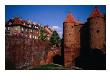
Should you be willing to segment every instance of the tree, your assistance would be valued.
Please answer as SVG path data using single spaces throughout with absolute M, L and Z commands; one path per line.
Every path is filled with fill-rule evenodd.
M 51 44 L 53 45 L 57 44 L 60 40 L 60 38 L 57 32 L 55 31 L 53 31 L 53 33 L 50 39 Z
M 40 34 L 39 39 L 44 40 L 46 40 L 46 36 L 45 31 L 43 27 L 41 27 L 40 32 Z

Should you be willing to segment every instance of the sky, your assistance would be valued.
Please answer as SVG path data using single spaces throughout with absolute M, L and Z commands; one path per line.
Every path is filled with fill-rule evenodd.
M 25 20 L 31 20 L 36 23 L 38 23 L 42 25 L 47 25 L 52 28 L 56 30 L 59 34 L 61 38 L 62 37 L 63 29 L 63 23 L 68 13 L 71 12 L 75 18 L 77 20 L 78 20 L 82 23 L 86 22 L 87 20 L 87 19 L 93 10 L 95 6 L 96 5 L 6 5 L 5 8 L 5 20 L 7 21 L 12 18 L 18 16 L 16 17 L 20 17 Z M 98 7 L 102 13 L 106 13 L 106 7 L 103 5 L 98 5 Z

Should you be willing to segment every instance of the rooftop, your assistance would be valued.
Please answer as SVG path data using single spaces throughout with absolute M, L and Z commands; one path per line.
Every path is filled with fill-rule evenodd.
M 80 22 L 76 20 L 75 19 L 71 12 L 69 13 L 68 14 L 64 22 L 71 23 L 80 24 Z
M 89 18 L 96 17 L 104 17 L 104 16 L 100 11 L 98 7 L 96 6 L 89 17 Z

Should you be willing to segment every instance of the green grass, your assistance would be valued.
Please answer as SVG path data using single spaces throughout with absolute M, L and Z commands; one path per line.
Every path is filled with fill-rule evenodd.
M 42 65 L 38 67 L 31 69 L 34 70 L 60 70 L 65 68 L 61 65 L 57 64 L 48 64 L 46 65 Z
M 57 64 L 56 64 L 52 63 L 54 64 L 41 65 L 38 67 L 36 67 L 30 70 L 82 70 L 82 68 L 76 67 L 71 68 L 67 68 L 61 65 Z

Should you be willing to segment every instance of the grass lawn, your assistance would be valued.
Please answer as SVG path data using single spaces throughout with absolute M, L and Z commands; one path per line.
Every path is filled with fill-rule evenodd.
M 61 65 L 57 64 L 53 64 L 55 63 L 52 64 L 42 65 L 38 67 L 31 69 L 32 70 L 81 70 L 81 68 L 75 67 L 71 68 L 67 68 Z
M 61 70 L 65 69 L 62 65 L 56 64 L 48 64 L 46 65 L 42 65 L 36 68 L 31 69 L 33 70 Z

